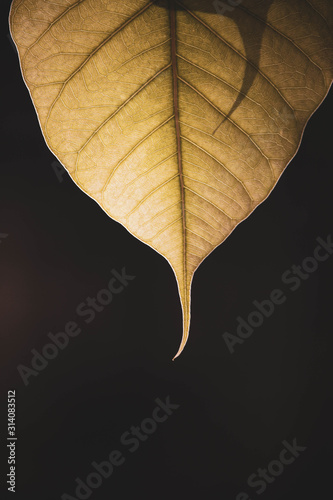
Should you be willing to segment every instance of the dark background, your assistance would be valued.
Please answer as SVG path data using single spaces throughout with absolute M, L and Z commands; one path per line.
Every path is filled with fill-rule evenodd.
M 253 499 L 258 495 L 246 485 L 248 476 L 278 458 L 284 439 L 308 447 L 260 496 L 266 500 L 328 497 L 332 491 L 331 470 L 333 462 L 332 401 L 332 283 L 333 255 L 293 293 L 281 281 L 281 274 L 313 253 L 317 237 L 327 238 L 332 232 L 332 122 L 332 92 L 310 120 L 299 151 L 270 196 L 234 233 L 201 264 L 193 282 L 191 335 L 182 356 L 172 362 L 181 338 L 181 310 L 174 274 L 166 260 L 114 222 L 64 174 L 61 183 L 52 165 L 56 160 L 44 142 L 30 97 L 21 77 L 17 55 L 7 36 L 10 0 L 3 0 L 1 22 L 1 101 L 0 233 L 9 235 L 0 239 L 1 411 L 1 486 L 7 499 L 59 500 L 64 492 L 74 496 L 76 476 L 84 480 L 92 470 L 91 462 L 102 462 L 114 448 L 122 450 L 126 460 L 90 497 L 95 500 L 139 498 L 156 499 L 201 497 L 233 500 L 243 490 Z M 288 298 L 231 356 L 222 336 L 224 332 L 236 333 L 236 316 L 246 318 L 254 308 L 252 301 L 266 299 L 274 288 L 282 288 Z M 83 330 L 37 377 L 30 377 L 27 388 L 18 373 L 17 364 L 31 365 L 31 349 L 43 350 L 49 332 L 57 333 L 71 320 L 77 321 Z M 107 285 L 111 270 L 124 268 L 137 278 L 88 326 L 75 313 L 78 304 Z M 132 454 L 118 442 L 122 433 L 151 415 L 157 398 L 167 398 L 180 407 Z M 17 497 L 6 491 L 6 398 L 9 389 L 17 389 Z

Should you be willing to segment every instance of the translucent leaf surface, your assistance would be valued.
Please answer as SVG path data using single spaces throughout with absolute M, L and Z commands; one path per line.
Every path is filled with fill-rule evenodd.
M 230 2 L 190 0 L 177 1 L 117 0 L 14 0 L 10 16 L 11 33 L 18 48 L 23 76 L 31 94 L 46 142 L 80 188 L 98 202 L 110 217 L 124 225 L 133 235 L 153 248 L 167 259 L 176 275 L 183 311 L 183 336 L 177 356 L 183 349 L 188 337 L 192 278 L 200 263 L 268 196 L 285 168 L 297 151 L 306 122 L 327 94 L 332 78 L 332 0 L 245 0 L 233 9 Z

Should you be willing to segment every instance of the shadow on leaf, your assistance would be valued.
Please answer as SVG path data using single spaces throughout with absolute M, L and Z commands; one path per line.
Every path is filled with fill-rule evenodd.
M 215 133 L 222 123 L 230 117 L 240 105 L 252 86 L 258 70 L 260 62 L 260 58 L 261 46 L 264 32 L 267 26 L 267 16 L 270 8 L 275 0 L 267 0 L 264 2 L 256 0 L 222 0 L 224 1 L 216 0 L 185 0 L 181 1 L 175 0 L 159 0 L 155 3 L 158 7 L 166 9 L 185 10 L 192 12 L 195 16 L 200 18 L 200 13 L 209 13 L 214 14 L 232 19 L 237 26 L 244 45 L 248 64 L 247 64 L 241 89 L 237 98 L 227 115 L 214 131 Z M 246 5 L 253 7 L 256 5 L 258 13 L 256 17 L 258 21 L 255 25 L 255 34 L 253 24 L 247 23 L 248 15 L 253 19 L 254 14 L 246 9 Z

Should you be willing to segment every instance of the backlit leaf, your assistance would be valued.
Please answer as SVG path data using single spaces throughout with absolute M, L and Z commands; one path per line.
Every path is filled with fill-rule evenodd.
M 14 0 L 10 15 L 11 32 L 18 49 L 23 76 L 32 97 L 46 142 L 80 188 L 98 202 L 110 217 L 124 225 L 133 235 L 153 248 L 167 259 L 176 275 L 183 312 L 183 336 L 177 357 L 188 339 L 192 277 L 199 264 L 268 196 L 285 168 L 297 151 L 306 122 L 326 96 L 332 80 L 332 39 L 333 9 L 331 0 L 246 0 L 242 1 L 162 0 Z

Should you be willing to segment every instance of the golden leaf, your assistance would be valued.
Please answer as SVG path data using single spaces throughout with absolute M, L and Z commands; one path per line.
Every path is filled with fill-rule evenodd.
M 182 352 L 188 337 L 192 278 L 200 263 L 268 196 L 285 168 L 297 151 L 306 122 L 326 96 L 332 80 L 332 31 L 333 9 L 331 0 L 257 0 L 231 1 L 173 0 L 169 1 L 127 0 L 13 0 L 10 16 L 11 33 L 18 49 L 23 76 L 32 97 L 46 142 L 80 188 L 98 202 L 110 217 L 124 225 L 130 233 L 153 248 L 167 259 L 176 275 L 183 312 L 183 336 L 177 356 Z

